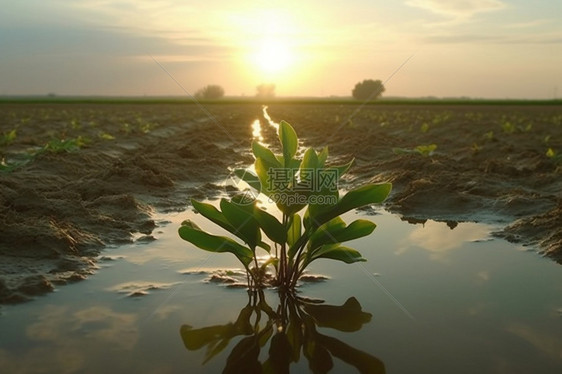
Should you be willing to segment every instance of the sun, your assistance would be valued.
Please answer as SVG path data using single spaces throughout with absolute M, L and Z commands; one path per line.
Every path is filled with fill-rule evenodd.
M 294 62 L 294 56 L 288 42 L 278 38 L 268 38 L 262 40 L 256 47 L 252 57 L 253 64 L 262 74 L 271 75 L 286 73 L 291 68 Z

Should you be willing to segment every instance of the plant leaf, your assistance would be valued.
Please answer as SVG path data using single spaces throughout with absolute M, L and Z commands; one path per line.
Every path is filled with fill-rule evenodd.
M 246 169 L 236 169 L 233 173 L 239 178 L 243 181 L 247 183 L 249 186 L 259 192 L 261 191 L 261 183 L 257 175 L 253 174 L 253 173 Z
M 293 127 L 285 121 L 281 121 L 279 128 L 279 138 L 283 149 L 284 165 L 286 167 L 290 167 L 289 163 L 295 155 L 298 148 L 298 139 L 295 131 Z
M 275 170 L 283 170 L 283 168 L 275 165 L 262 158 L 257 158 L 254 164 L 257 175 L 261 184 L 261 188 L 260 192 L 264 193 L 267 196 L 271 196 L 271 194 L 278 191 L 280 187 L 287 189 L 291 178 L 288 177 L 282 181 L 275 181 L 273 177 L 275 173 Z
M 261 241 L 261 238 L 259 226 L 253 215 L 253 205 L 240 205 L 229 201 L 223 198 L 220 202 L 220 206 L 223 214 L 235 231 L 233 233 L 248 244 L 253 251 Z
M 315 249 L 324 244 L 328 244 L 341 243 L 347 241 L 352 240 L 366 236 L 372 233 L 376 226 L 372 221 L 361 219 L 356 220 L 347 226 L 343 220 L 340 217 L 336 217 L 318 228 L 311 236 L 310 241 L 310 248 Z
M 328 244 L 323 246 L 315 252 L 308 263 L 320 258 L 332 259 L 344 262 L 350 264 L 357 262 L 362 262 L 366 261 L 357 250 L 337 244 Z
M 283 166 L 277 159 L 273 152 L 264 146 L 259 143 L 255 141 L 252 144 L 252 150 L 256 159 L 260 158 L 262 159 L 274 167 L 282 168 Z
M 303 157 L 303 159 L 300 166 L 301 172 L 306 169 L 317 169 L 318 167 L 319 162 L 318 157 L 316 153 L 313 148 L 308 148 Z
M 254 217 L 265 234 L 268 238 L 277 243 L 284 243 L 287 239 L 287 235 L 285 227 L 272 215 L 263 210 L 256 206 L 253 212 Z
M 191 199 L 192 206 L 194 207 L 196 211 L 214 223 L 231 233 L 234 234 L 236 230 L 230 223 L 221 211 L 220 211 L 214 206 L 210 204 L 201 202 Z
M 320 214 L 317 217 L 311 216 L 314 225 L 320 225 L 336 217 L 353 209 L 370 204 L 380 203 L 385 200 L 392 188 L 392 183 L 383 183 L 381 184 L 368 184 L 354 189 L 345 194 L 338 202 L 338 203 L 329 210 Z
M 338 180 L 349 170 L 354 163 L 355 162 L 355 158 L 354 157 L 351 161 L 346 164 L 338 166 L 331 166 L 327 168 L 332 168 L 337 170 L 337 176 Z
M 324 166 L 328 156 L 328 148 L 326 145 L 318 155 L 318 167 L 322 168 Z
M 302 224 L 300 215 L 298 214 L 294 214 L 293 217 L 292 221 L 287 233 L 287 243 L 290 247 L 294 245 L 300 237 L 301 235 L 301 224 Z
M 189 220 L 183 222 L 178 231 L 181 238 L 193 244 L 201 249 L 217 253 L 221 253 L 228 252 L 234 254 L 242 263 L 246 269 L 253 259 L 253 252 L 247 247 L 243 246 L 231 239 L 226 237 L 212 235 L 205 232 L 199 228 L 196 224 Z
M 339 194 L 338 187 L 339 171 L 335 168 L 324 168 L 322 169 L 317 169 L 315 177 L 317 184 L 311 193 L 312 196 L 310 200 L 309 208 L 311 217 L 316 217 L 332 209 L 335 204 L 339 201 Z

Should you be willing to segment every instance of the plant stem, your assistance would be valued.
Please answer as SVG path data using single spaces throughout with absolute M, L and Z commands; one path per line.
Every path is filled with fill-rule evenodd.
M 281 251 L 279 265 L 279 282 L 280 286 L 284 288 L 286 286 L 287 268 L 287 259 L 286 246 L 286 242 L 282 243 L 281 244 Z M 283 217 L 283 227 L 286 228 L 288 219 L 288 217 L 284 212 Z

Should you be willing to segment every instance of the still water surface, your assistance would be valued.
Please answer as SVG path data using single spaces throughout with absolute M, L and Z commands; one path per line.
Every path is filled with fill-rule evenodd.
M 373 235 L 348 243 L 361 252 L 368 262 L 350 265 L 322 260 L 312 264 L 310 274 L 329 277 L 323 281 L 303 283 L 299 289 L 300 300 L 280 300 L 273 289 L 252 300 L 243 288 L 233 288 L 223 281 L 245 279 L 237 273 L 238 261 L 230 254 L 212 254 L 197 249 L 179 238 L 177 230 L 182 220 L 190 218 L 207 231 L 220 232 L 212 224 L 191 212 L 176 213 L 158 217 L 159 228 L 154 235 L 156 240 L 107 249 L 100 258 L 98 273 L 85 281 L 59 288 L 56 292 L 22 305 L 5 306 L 0 309 L 0 373 L 215 373 L 222 372 L 247 373 L 260 371 L 305 373 L 314 372 L 354 373 L 359 371 L 377 373 L 562 373 L 562 273 L 560 265 L 490 235 L 497 227 L 463 222 L 456 226 L 434 221 L 413 225 L 382 211 L 361 218 L 372 219 L 378 226 Z M 263 142 L 261 123 L 257 120 L 251 124 L 254 138 Z M 263 108 L 263 115 L 271 127 L 278 128 Z M 351 212 L 343 217 L 348 223 L 359 216 Z M 320 305 L 309 299 L 325 301 Z
M 329 276 L 326 281 L 305 283 L 300 288 L 300 296 L 324 300 L 325 310 L 305 300 L 278 309 L 280 301 L 273 290 L 266 291 L 260 307 L 249 307 L 246 290 L 207 280 L 220 269 L 237 269 L 237 260 L 230 254 L 217 255 L 198 250 L 178 237 L 176 231 L 180 223 L 192 213 L 186 212 L 162 216 L 154 241 L 107 249 L 100 261 L 100 271 L 88 280 L 60 288 L 54 293 L 22 305 L 5 306 L 0 309 L 0 366 L 5 373 L 216 373 L 233 366 L 232 359 L 258 340 L 252 361 L 284 367 L 269 350 L 284 352 L 274 337 L 280 327 L 299 324 L 308 336 L 307 354 L 302 350 L 297 361 L 290 364 L 291 372 L 310 372 L 309 366 L 333 360 L 333 373 L 357 372 L 361 362 L 371 365 L 374 372 L 401 373 L 559 373 L 562 368 L 562 272 L 559 265 L 489 235 L 495 227 L 462 222 L 452 230 L 446 223 L 430 221 L 414 226 L 389 213 L 360 217 L 374 220 L 378 226 L 372 236 L 351 242 L 369 262 L 350 265 L 328 261 L 317 261 L 311 269 L 311 273 Z M 186 348 L 180 331 L 212 332 L 215 338 L 199 335 L 201 347 Z M 193 219 L 205 229 L 219 232 L 199 216 L 193 215 Z M 296 313 L 283 324 L 275 319 L 291 310 Z M 324 347 L 315 356 L 310 354 L 312 345 Z M 355 213 L 345 216 L 347 223 L 358 217 Z M 202 366 L 206 356 L 213 356 Z

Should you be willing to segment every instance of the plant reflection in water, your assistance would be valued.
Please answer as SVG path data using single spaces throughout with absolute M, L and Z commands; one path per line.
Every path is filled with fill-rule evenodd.
M 263 290 L 249 292 L 249 303 L 241 310 L 235 322 L 195 329 L 187 324 L 180 327 L 180 334 L 185 346 L 190 352 L 206 348 L 204 364 L 227 348 L 231 340 L 236 337 L 244 336 L 232 349 L 227 359 L 223 373 L 289 373 L 291 363 L 297 363 L 303 355 L 308 362 L 309 369 L 314 373 L 327 373 L 334 367 L 333 357 L 355 367 L 360 373 L 385 373 L 384 363 L 374 356 L 352 347 L 337 339 L 318 332 L 317 327 L 329 328 L 344 332 L 356 332 L 371 320 L 372 315 L 364 311 L 355 297 L 351 297 L 341 306 L 325 305 L 320 301 L 301 298 L 291 294 L 280 293 L 280 302 L 276 311 L 267 304 Z M 260 351 L 269 342 L 268 357 L 264 362 L 260 362 Z

